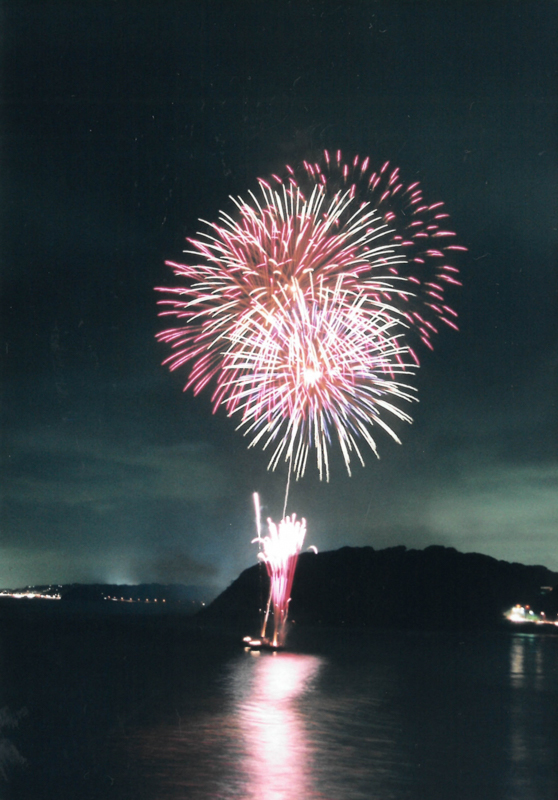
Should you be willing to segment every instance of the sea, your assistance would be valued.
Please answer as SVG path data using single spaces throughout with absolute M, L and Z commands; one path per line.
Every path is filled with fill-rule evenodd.
M 241 631 L 202 629 L 178 616 L 106 616 L 97 614 L 27 613 L 0 616 L 0 798 L 23 800 L 325 800 L 556 800 L 558 796 L 558 636 L 501 632 L 448 632 L 291 628 L 286 651 L 257 653 L 243 648 Z

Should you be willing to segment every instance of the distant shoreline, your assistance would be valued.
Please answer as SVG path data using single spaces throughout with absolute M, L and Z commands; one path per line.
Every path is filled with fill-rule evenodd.
M 418 631 L 499 630 L 538 635 L 555 635 L 558 631 L 558 574 L 542 566 L 530 566 L 502 561 L 477 553 L 461 553 L 453 548 L 433 545 L 420 551 L 398 546 L 379 550 L 369 547 L 344 547 L 340 550 L 300 554 L 289 606 L 289 625 L 304 628 L 413 630 Z M 79 584 L 26 587 L 21 590 L 0 590 L 0 620 L 12 618 L 76 620 L 132 619 L 162 621 L 172 624 L 242 631 L 243 636 L 256 634 L 260 628 L 270 583 L 264 567 L 257 564 L 245 570 L 220 594 L 210 587 L 164 584 L 119 585 L 111 584 Z
M 250 633 L 254 625 L 249 622 L 230 626 L 215 620 L 208 620 L 202 612 L 190 613 L 178 604 L 159 605 L 112 603 L 97 601 L 64 604 L 47 600 L 31 600 L 0 597 L 0 626 L 4 623 L 54 624 L 89 625 L 95 626 L 112 623 L 126 625 L 140 624 L 145 627 L 154 629 L 161 625 L 194 630 L 213 636 L 221 636 L 225 639 L 237 639 L 240 647 L 243 634 Z M 412 626 L 390 625 L 383 622 L 377 625 L 371 624 L 336 625 L 311 623 L 291 625 L 291 631 L 298 639 L 306 632 L 346 631 L 353 633 L 401 631 L 420 633 L 501 633 L 515 635 L 558 636 L 558 627 L 553 625 L 541 625 L 534 623 L 513 623 L 503 618 L 493 625 L 468 626 L 462 629 L 437 625 L 425 626 Z

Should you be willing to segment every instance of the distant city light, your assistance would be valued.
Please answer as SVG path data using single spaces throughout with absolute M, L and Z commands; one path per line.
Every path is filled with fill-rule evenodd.
M 535 613 L 528 605 L 524 606 L 517 604 L 503 614 L 508 621 L 515 623 L 528 623 L 540 625 L 551 625 L 558 626 L 558 620 L 547 620 L 545 612 Z

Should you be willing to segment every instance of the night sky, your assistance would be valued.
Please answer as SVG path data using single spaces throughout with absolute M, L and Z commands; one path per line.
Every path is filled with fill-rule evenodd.
M 154 287 L 176 283 L 164 259 L 183 260 L 184 240 L 230 206 L 229 194 L 246 196 L 257 180 L 328 148 L 399 165 L 407 183 L 420 179 L 427 201 L 444 200 L 459 242 L 470 249 L 460 263 L 464 288 L 451 299 L 460 316 L 460 332 L 441 331 L 434 352 L 422 351 L 413 425 L 401 427 L 402 446 L 379 434 L 380 461 L 371 452 L 349 479 L 337 451 L 329 484 L 320 483 L 313 465 L 291 491 L 289 509 L 308 519 L 307 542 L 323 550 L 352 545 L 423 547 L 440 544 L 558 570 L 557 329 L 557 167 L 558 5 L 554 2 L 432 2 L 300 0 L 48 1 L 6 0 L 2 5 L 2 180 L 1 439 L 0 587 L 53 582 L 180 582 L 224 586 L 257 559 L 251 493 L 260 491 L 265 514 L 281 517 L 287 467 L 268 474 L 266 453 L 251 448 L 226 413 L 211 414 L 210 392 L 194 397 L 181 391 L 188 374 L 171 374 L 160 363 L 169 352 L 154 336 L 165 325 L 158 318 Z

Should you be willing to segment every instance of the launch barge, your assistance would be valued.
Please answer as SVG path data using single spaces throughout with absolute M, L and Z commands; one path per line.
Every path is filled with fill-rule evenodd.
M 274 652 L 283 650 L 284 646 L 278 644 L 274 644 L 271 640 L 266 637 L 254 637 L 246 636 L 243 640 L 244 647 L 249 650 L 258 651 L 269 651 Z

